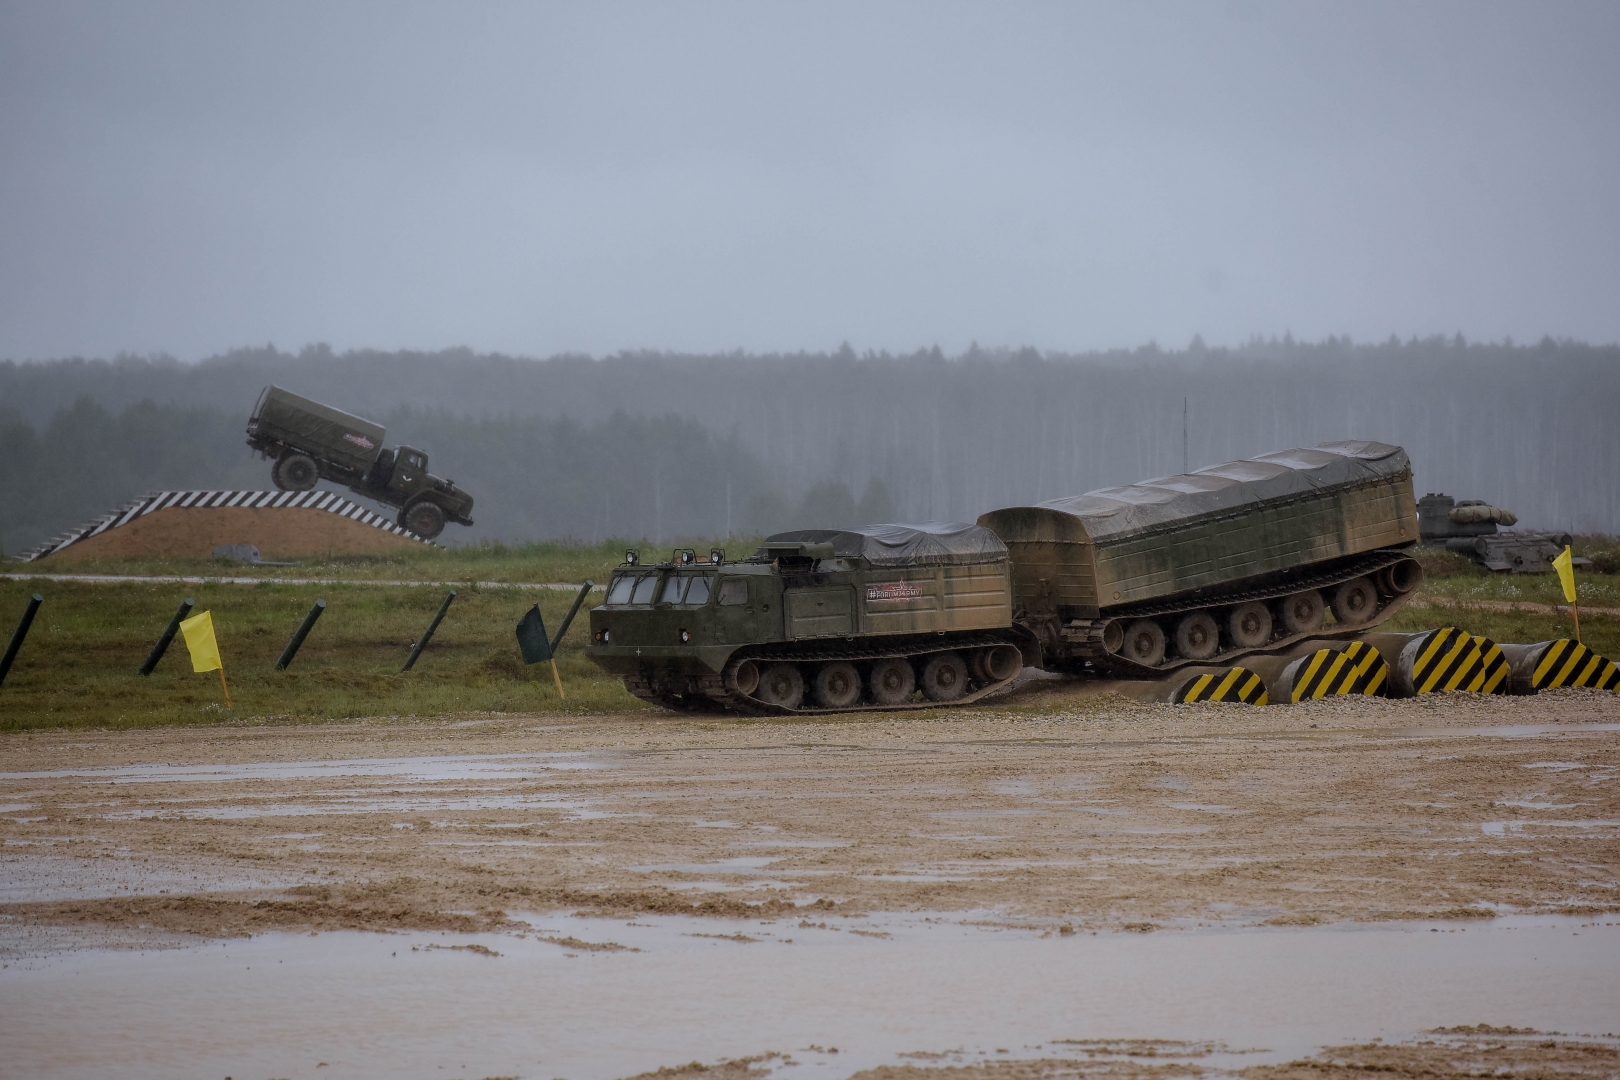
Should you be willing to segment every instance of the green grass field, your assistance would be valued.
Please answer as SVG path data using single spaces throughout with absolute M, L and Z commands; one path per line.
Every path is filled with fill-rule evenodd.
M 55 727 L 133 727 L 169 724 L 547 712 L 582 714 L 648 709 L 584 658 L 588 608 L 603 595 L 596 592 L 571 629 L 557 660 L 567 700 L 559 700 L 548 666 L 522 664 L 513 635 L 517 620 L 537 601 L 553 632 L 573 599 L 569 591 L 480 587 L 475 582 L 579 582 L 587 578 L 604 585 L 623 547 L 539 544 L 413 551 L 382 557 L 332 558 L 289 568 L 252 568 L 206 560 L 110 560 L 64 567 L 6 565 L 4 570 L 118 575 L 247 576 L 281 579 L 267 584 L 0 581 L 0 644 L 7 641 L 32 592 L 43 593 L 45 602 L 0 695 L 0 731 Z M 1515 601 L 1563 603 L 1555 575 L 1491 575 L 1454 556 L 1425 555 L 1428 577 L 1418 601 L 1382 628 L 1402 632 L 1451 625 L 1504 642 L 1530 642 L 1573 635 L 1568 615 L 1421 606 L 1423 597 L 1447 597 L 1463 603 Z M 186 648 L 178 638 L 152 676 L 141 678 L 136 672 L 178 604 L 187 595 L 213 615 L 234 707 L 223 707 L 217 675 L 192 673 Z M 329 606 L 288 672 L 272 670 L 287 640 L 317 597 Z M 1591 614 L 1582 618 L 1583 641 L 1606 656 L 1620 657 L 1620 618 Z M 398 672 L 412 645 L 451 587 L 459 592 L 449 614 L 413 672 Z M 1581 573 L 1580 602 L 1591 607 L 1620 607 L 1620 574 Z M 284 583 L 292 577 L 338 579 L 344 584 L 306 585 Z M 753 542 L 731 542 L 733 556 L 753 550 Z M 456 584 L 377 584 L 392 581 Z

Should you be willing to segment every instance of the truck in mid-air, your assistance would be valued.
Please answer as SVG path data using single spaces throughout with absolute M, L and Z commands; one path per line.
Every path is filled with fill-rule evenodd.
M 247 424 L 247 444 L 274 463 L 270 474 L 278 490 L 307 492 L 323 479 L 341 484 L 358 494 L 398 509 L 400 526 L 428 540 L 440 535 L 447 521 L 470 526 L 473 498 L 452 482 L 429 474 L 427 453 L 412 447 L 383 448 L 385 430 L 382 426 L 271 385 L 262 392 Z
M 1400 447 L 1370 442 L 1340 442 L 1290 450 L 1137 484 L 983 514 L 976 524 L 885 525 L 776 534 L 747 559 L 729 562 L 718 548 L 704 561 L 688 548 L 666 563 L 646 565 L 634 551 L 615 572 L 604 603 L 592 611 L 589 656 L 638 696 L 673 708 L 723 707 L 737 711 L 778 713 L 926 707 L 930 703 L 971 701 L 1007 686 L 1024 666 L 1152 678 L 1188 664 L 1223 663 L 1292 646 L 1308 637 L 1354 635 L 1390 617 L 1422 583 L 1422 569 L 1409 550 L 1420 539 L 1409 461 Z

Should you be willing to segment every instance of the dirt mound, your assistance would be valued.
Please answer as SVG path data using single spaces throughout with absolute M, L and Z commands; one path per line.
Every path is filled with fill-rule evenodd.
M 125 522 L 65 544 L 44 558 L 51 565 L 64 565 L 102 557 L 137 556 L 210 557 L 216 545 L 254 544 L 266 559 L 293 558 L 333 554 L 364 554 L 420 547 L 424 542 L 368 512 L 355 516 L 315 506 L 186 506 L 170 505 L 128 518 Z

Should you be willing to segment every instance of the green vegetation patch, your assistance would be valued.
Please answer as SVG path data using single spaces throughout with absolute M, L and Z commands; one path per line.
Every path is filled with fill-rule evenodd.
M 573 624 L 556 660 L 567 697 L 559 701 L 548 664 L 525 666 L 518 653 L 514 626 L 537 601 L 553 634 L 574 598 L 571 591 L 456 584 L 457 598 L 413 672 L 399 673 L 411 647 L 450 590 L 444 586 L 363 584 L 364 579 L 423 576 L 403 571 L 453 567 L 456 572 L 435 577 L 541 581 L 592 578 L 603 584 L 623 549 L 559 548 L 554 551 L 489 549 L 436 563 L 415 553 L 402 560 L 344 560 L 322 565 L 322 576 L 348 576 L 355 582 L 337 585 L 112 583 L 0 581 L 0 630 L 8 637 L 33 591 L 45 595 L 45 602 L 0 695 L 0 731 L 53 727 L 125 727 L 267 719 L 318 720 L 379 716 L 430 716 L 469 713 L 622 712 L 647 708 L 585 658 L 589 609 L 603 594 L 595 592 Z M 183 597 L 194 597 L 196 612 L 211 611 L 234 705 L 225 709 L 216 673 L 193 673 L 184 643 L 178 636 L 151 677 L 136 673 Z M 293 632 L 318 597 L 328 606 L 287 672 L 273 668 Z M 193 571 L 193 566 L 139 567 L 149 573 Z

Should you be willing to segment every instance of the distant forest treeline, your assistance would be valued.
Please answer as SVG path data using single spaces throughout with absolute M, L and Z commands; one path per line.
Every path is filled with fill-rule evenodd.
M 1238 349 L 1140 349 L 1080 355 L 977 349 L 950 359 L 931 349 L 909 354 L 686 355 L 643 353 L 533 360 L 455 350 L 421 353 L 239 350 L 192 365 L 161 358 L 0 364 L 0 545 L 12 553 L 153 487 L 268 487 L 268 467 L 242 444 L 242 426 L 261 387 L 272 382 L 389 425 L 389 439 L 427 448 L 434 471 L 457 480 L 477 497 L 475 530 L 449 529 L 445 540 L 632 537 L 658 540 L 882 519 L 970 519 L 987 510 L 1181 471 L 1185 398 L 1187 457 L 1192 467 L 1330 439 L 1366 438 L 1402 444 L 1413 458 L 1419 488 L 1492 501 L 1516 511 L 1526 526 L 1620 533 L 1620 348 L 1545 340 L 1537 345 L 1477 344 L 1438 338 L 1371 345 L 1260 340 Z

